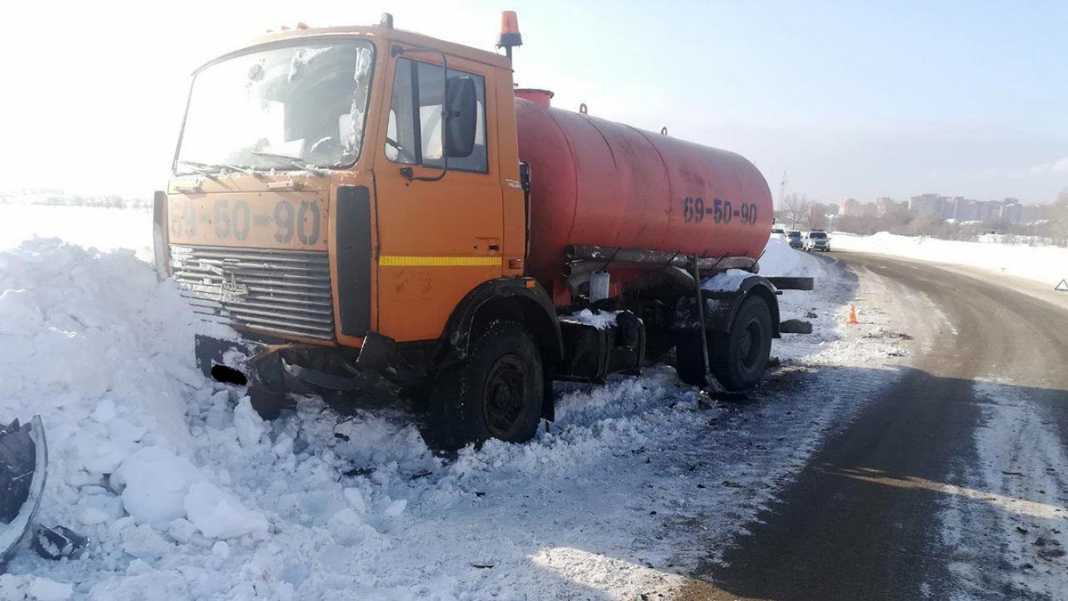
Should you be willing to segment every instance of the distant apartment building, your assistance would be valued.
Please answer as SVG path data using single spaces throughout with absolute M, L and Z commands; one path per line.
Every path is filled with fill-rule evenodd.
M 1016 199 L 1008 198 L 1001 202 L 999 218 L 1002 221 L 1009 224 L 1019 224 L 1023 222 L 1023 207 Z
M 881 197 L 875 200 L 875 210 L 876 216 L 882 218 L 906 208 L 906 202 L 898 202 L 889 197 Z
M 863 211 L 862 207 L 862 203 L 853 198 L 850 198 L 840 203 L 839 215 L 849 217 L 857 217 L 862 216 Z
M 992 222 L 997 220 L 1000 218 L 1001 206 L 997 201 L 980 201 L 977 205 L 977 220 L 984 222 Z
M 970 221 L 974 221 L 978 220 L 978 201 L 958 196 L 953 199 L 953 218 L 959 222 Z
M 908 206 L 909 213 L 917 216 L 922 215 L 938 217 L 942 217 L 945 211 L 946 197 L 936 194 L 929 193 L 911 197 Z

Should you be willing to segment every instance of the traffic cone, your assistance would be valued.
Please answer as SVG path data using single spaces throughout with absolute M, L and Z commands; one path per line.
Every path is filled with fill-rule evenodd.
M 850 312 L 847 321 L 847 325 L 858 325 L 859 323 L 857 316 L 856 309 L 855 305 L 851 305 Z

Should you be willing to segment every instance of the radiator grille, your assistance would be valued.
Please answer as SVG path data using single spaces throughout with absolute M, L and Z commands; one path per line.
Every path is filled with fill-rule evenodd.
M 334 340 L 334 324 L 328 253 L 320 252 L 171 245 L 173 273 L 185 297 L 189 299 L 196 312 L 208 319 L 243 329 L 281 336 L 294 336 L 326 340 Z

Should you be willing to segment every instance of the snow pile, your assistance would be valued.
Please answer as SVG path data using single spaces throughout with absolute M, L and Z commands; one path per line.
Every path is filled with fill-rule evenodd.
M 791 248 L 786 240 L 773 236 L 768 242 L 759 261 L 761 275 L 768 276 L 775 276 L 826 277 L 832 273 L 827 269 L 828 262 L 812 254 Z
M 211 395 L 214 387 L 195 368 L 191 350 L 194 333 L 206 327 L 196 319 L 172 282 L 159 283 L 151 267 L 128 251 L 103 253 L 69 245 L 54 239 L 34 239 L 0 255 L 0 371 L 4 376 L 0 397 L 0 418 L 43 416 L 50 447 L 49 477 L 40 522 L 68 524 L 101 541 L 122 530 L 119 545 L 136 556 L 166 549 L 151 528 L 169 528 L 178 519 L 187 519 L 207 538 L 225 538 L 267 532 L 264 516 L 246 509 L 233 496 L 212 483 L 212 475 L 196 467 L 186 455 L 195 447 L 186 416 L 190 395 Z M 23 583 L 30 598 L 63 598 L 64 586 L 32 579 Z M 231 335 L 228 330 L 214 329 L 214 336 Z
M 1035 246 L 1001 243 L 953 241 L 919 236 L 904 236 L 881 232 L 871 236 L 861 236 L 843 233 L 833 233 L 834 249 L 841 250 L 891 255 L 920 260 L 978 268 L 989 272 L 1019 277 L 1036 281 L 1053 287 L 1068 276 L 1068 248 L 1049 246 Z
M 83 418 L 109 445 L 90 445 L 81 454 L 91 475 L 111 472 L 123 454 L 120 448 L 146 440 L 186 445 L 189 433 L 184 420 L 184 394 L 191 387 L 204 385 L 188 350 L 198 323 L 172 283 L 158 285 L 153 270 L 128 251 L 101 253 L 46 239 L 37 239 L 0 255 L 0 373 L 4 373 L 4 385 L 0 392 L 0 407 L 6 415 L 41 411 L 47 423 L 54 415 Z M 60 432 L 61 439 L 74 432 Z

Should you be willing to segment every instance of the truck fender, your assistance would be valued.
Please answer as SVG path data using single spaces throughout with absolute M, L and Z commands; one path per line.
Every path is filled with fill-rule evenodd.
M 471 342 L 496 319 L 508 319 L 523 324 L 530 332 L 541 353 L 546 380 L 543 417 L 553 420 L 552 388 L 549 383 L 557 365 L 564 357 L 563 339 L 554 306 L 548 294 L 543 287 L 531 278 L 496 278 L 482 283 L 467 294 L 458 304 L 449 319 L 434 354 L 436 370 L 445 369 L 467 358 Z
M 563 359 L 563 345 L 561 332 L 554 307 L 547 292 L 535 280 L 528 278 L 499 278 L 484 282 L 468 293 L 457 305 L 447 323 L 435 354 L 437 361 L 447 361 L 451 357 L 460 360 L 466 358 L 471 340 L 495 319 L 510 319 L 521 323 L 529 329 L 541 351 L 548 367 Z
M 736 289 L 727 291 L 715 291 L 703 290 L 702 294 L 705 301 L 705 309 L 706 327 L 711 331 L 729 333 L 737 313 L 744 301 L 752 295 L 757 295 L 767 303 L 772 317 L 772 335 L 776 338 L 780 337 L 780 312 L 777 300 L 778 290 L 768 279 L 758 275 L 752 275 L 741 281 Z M 688 303 L 680 302 L 676 310 L 676 324 L 685 324 L 696 320 L 696 310 L 691 297 Z

